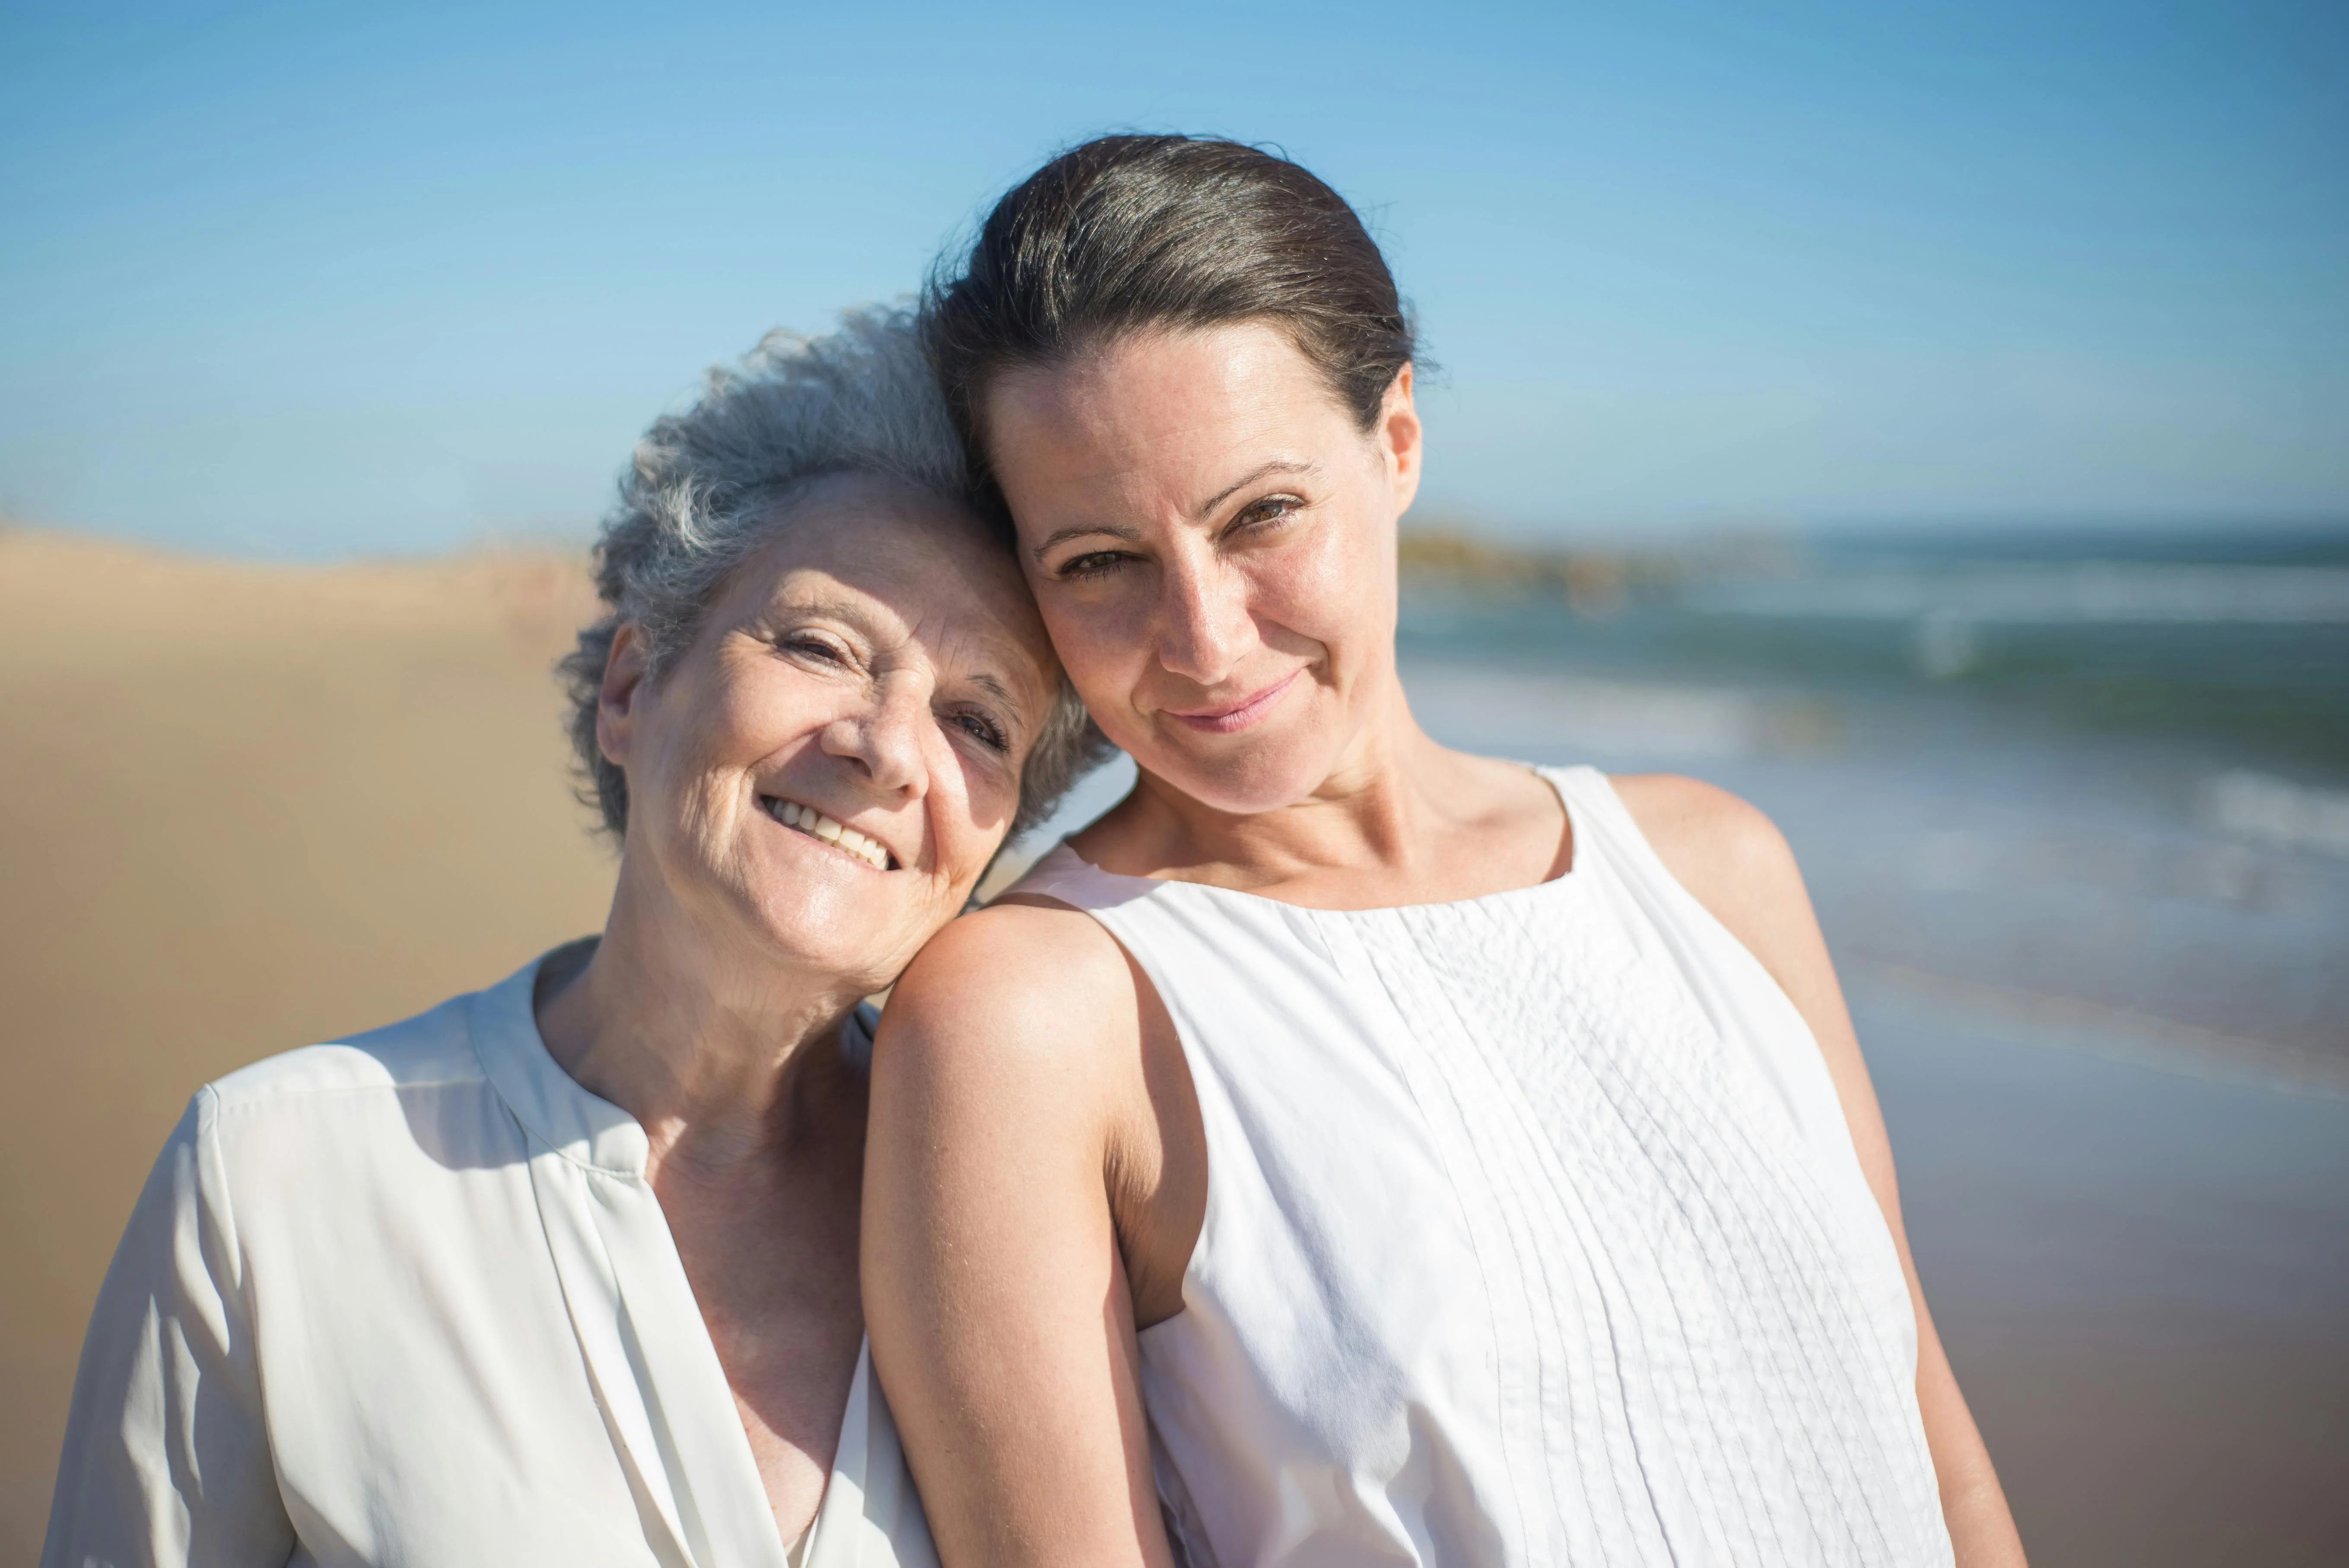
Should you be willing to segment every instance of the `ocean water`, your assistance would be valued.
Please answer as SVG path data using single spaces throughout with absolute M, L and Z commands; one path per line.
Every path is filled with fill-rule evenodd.
M 1770 570 L 1692 577 L 1589 615 L 1554 597 L 1468 592 L 1437 578 L 1406 590 L 1400 650 L 1415 711 L 1439 739 L 1486 753 L 1693 774 L 1745 795 L 1772 815 L 1795 846 L 1847 985 L 1908 992 L 2145 1062 L 2315 1093 L 2349 1094 L 2349 537 L 2314 532 L 2237 537 L 1843 537 Z

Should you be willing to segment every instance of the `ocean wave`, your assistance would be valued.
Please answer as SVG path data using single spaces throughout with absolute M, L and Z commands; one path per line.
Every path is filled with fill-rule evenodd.
M 1764 617 L 2011 625 L 2058 625 L 2085 623 L 2349 625 L 2349 568 L 2129 562 L 1946 566 L 1873 566 L 1786 578 L 1714 582 L 1691 587 L 1682 599 L 1687 607 L 1711 613 Z

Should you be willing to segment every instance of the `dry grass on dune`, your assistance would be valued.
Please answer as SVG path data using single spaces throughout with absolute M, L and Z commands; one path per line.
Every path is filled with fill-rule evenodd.
M 0 1556 L 28 1563 L 37 1550 L 79 1335 L 118 1233 L 160 1143 L 199 1084 L 257 1056 L 384 1023 L 500 977 L 543 947 L 601 925 L 611 865 L 569 794 L 552 664 L 595 607 L 579 563 L 548 555 L 482 555 L 436 562 L 291 569 L 185 558 L 60 534 L 0 531 L 0 1052 L 17 1096 L 0 1158 Z

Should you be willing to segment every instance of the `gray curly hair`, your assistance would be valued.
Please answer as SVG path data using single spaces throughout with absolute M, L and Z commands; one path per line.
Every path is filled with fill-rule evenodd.
M 701 399 L 687 411 L 657 420 L 639 444 L 595 549 L 595 586 L 608 612 L 579 633 L 576 649 L 560 662 L 582 802 L 596 808 L 612 836 L 624 836 L 629 805 L 626 775 L 601 750 L 595 733 L 601 683 L 619 627 L 633 622 L 644 641 L 647 680 L 657 680 L 693 639 L 735 569 L 774 535 L 790 492 L 820 477 L 853 473 L 884 475 L 922 488 L 992 520 L 997 516 L 952 425 L 907 310 L 869 306 L 844 314 L 839 332 L 822 337 L 771 333 L 737 367 L 713 369 Z M 1068 789 L 1107 753 L 1108 745 L 1064 676 L 1026 763 L 1013 836 L 1044 818 Z

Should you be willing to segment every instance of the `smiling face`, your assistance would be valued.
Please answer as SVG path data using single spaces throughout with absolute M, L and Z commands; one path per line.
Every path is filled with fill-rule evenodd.
M 987 389 L 983 415 L 990 459 L 1018 523 L 1023 566 L 1063 664 L 1102 730 L 1147 772 L 1216 810 L 1256 814 L 1306 799 L 1363 757 L 1402 701 L 1394 675 L 1397 522 L 1417 488 L 1421 441 L 1406 367 L 1366 434 L 1290 339 L 1270 325 L 1252 323 L 1124 337 L 1061 367 L 1009 370 Z
M 1058 669 L 1016 565 L 966 511 L 886 479 L 856 476 L 824 480 L 790 500 L 776 536 L 735 573 L 696 639 L 655 680 L 644 680 L 641 646 L 625 628 L 605 678 L 598 741 L 626 774 L 630 801 L 622 884 L 710 959 L 810 971 L 856 995 L 881 989 L 963 904 L 1018 812 L 1021 764 L 1050 710 Z

